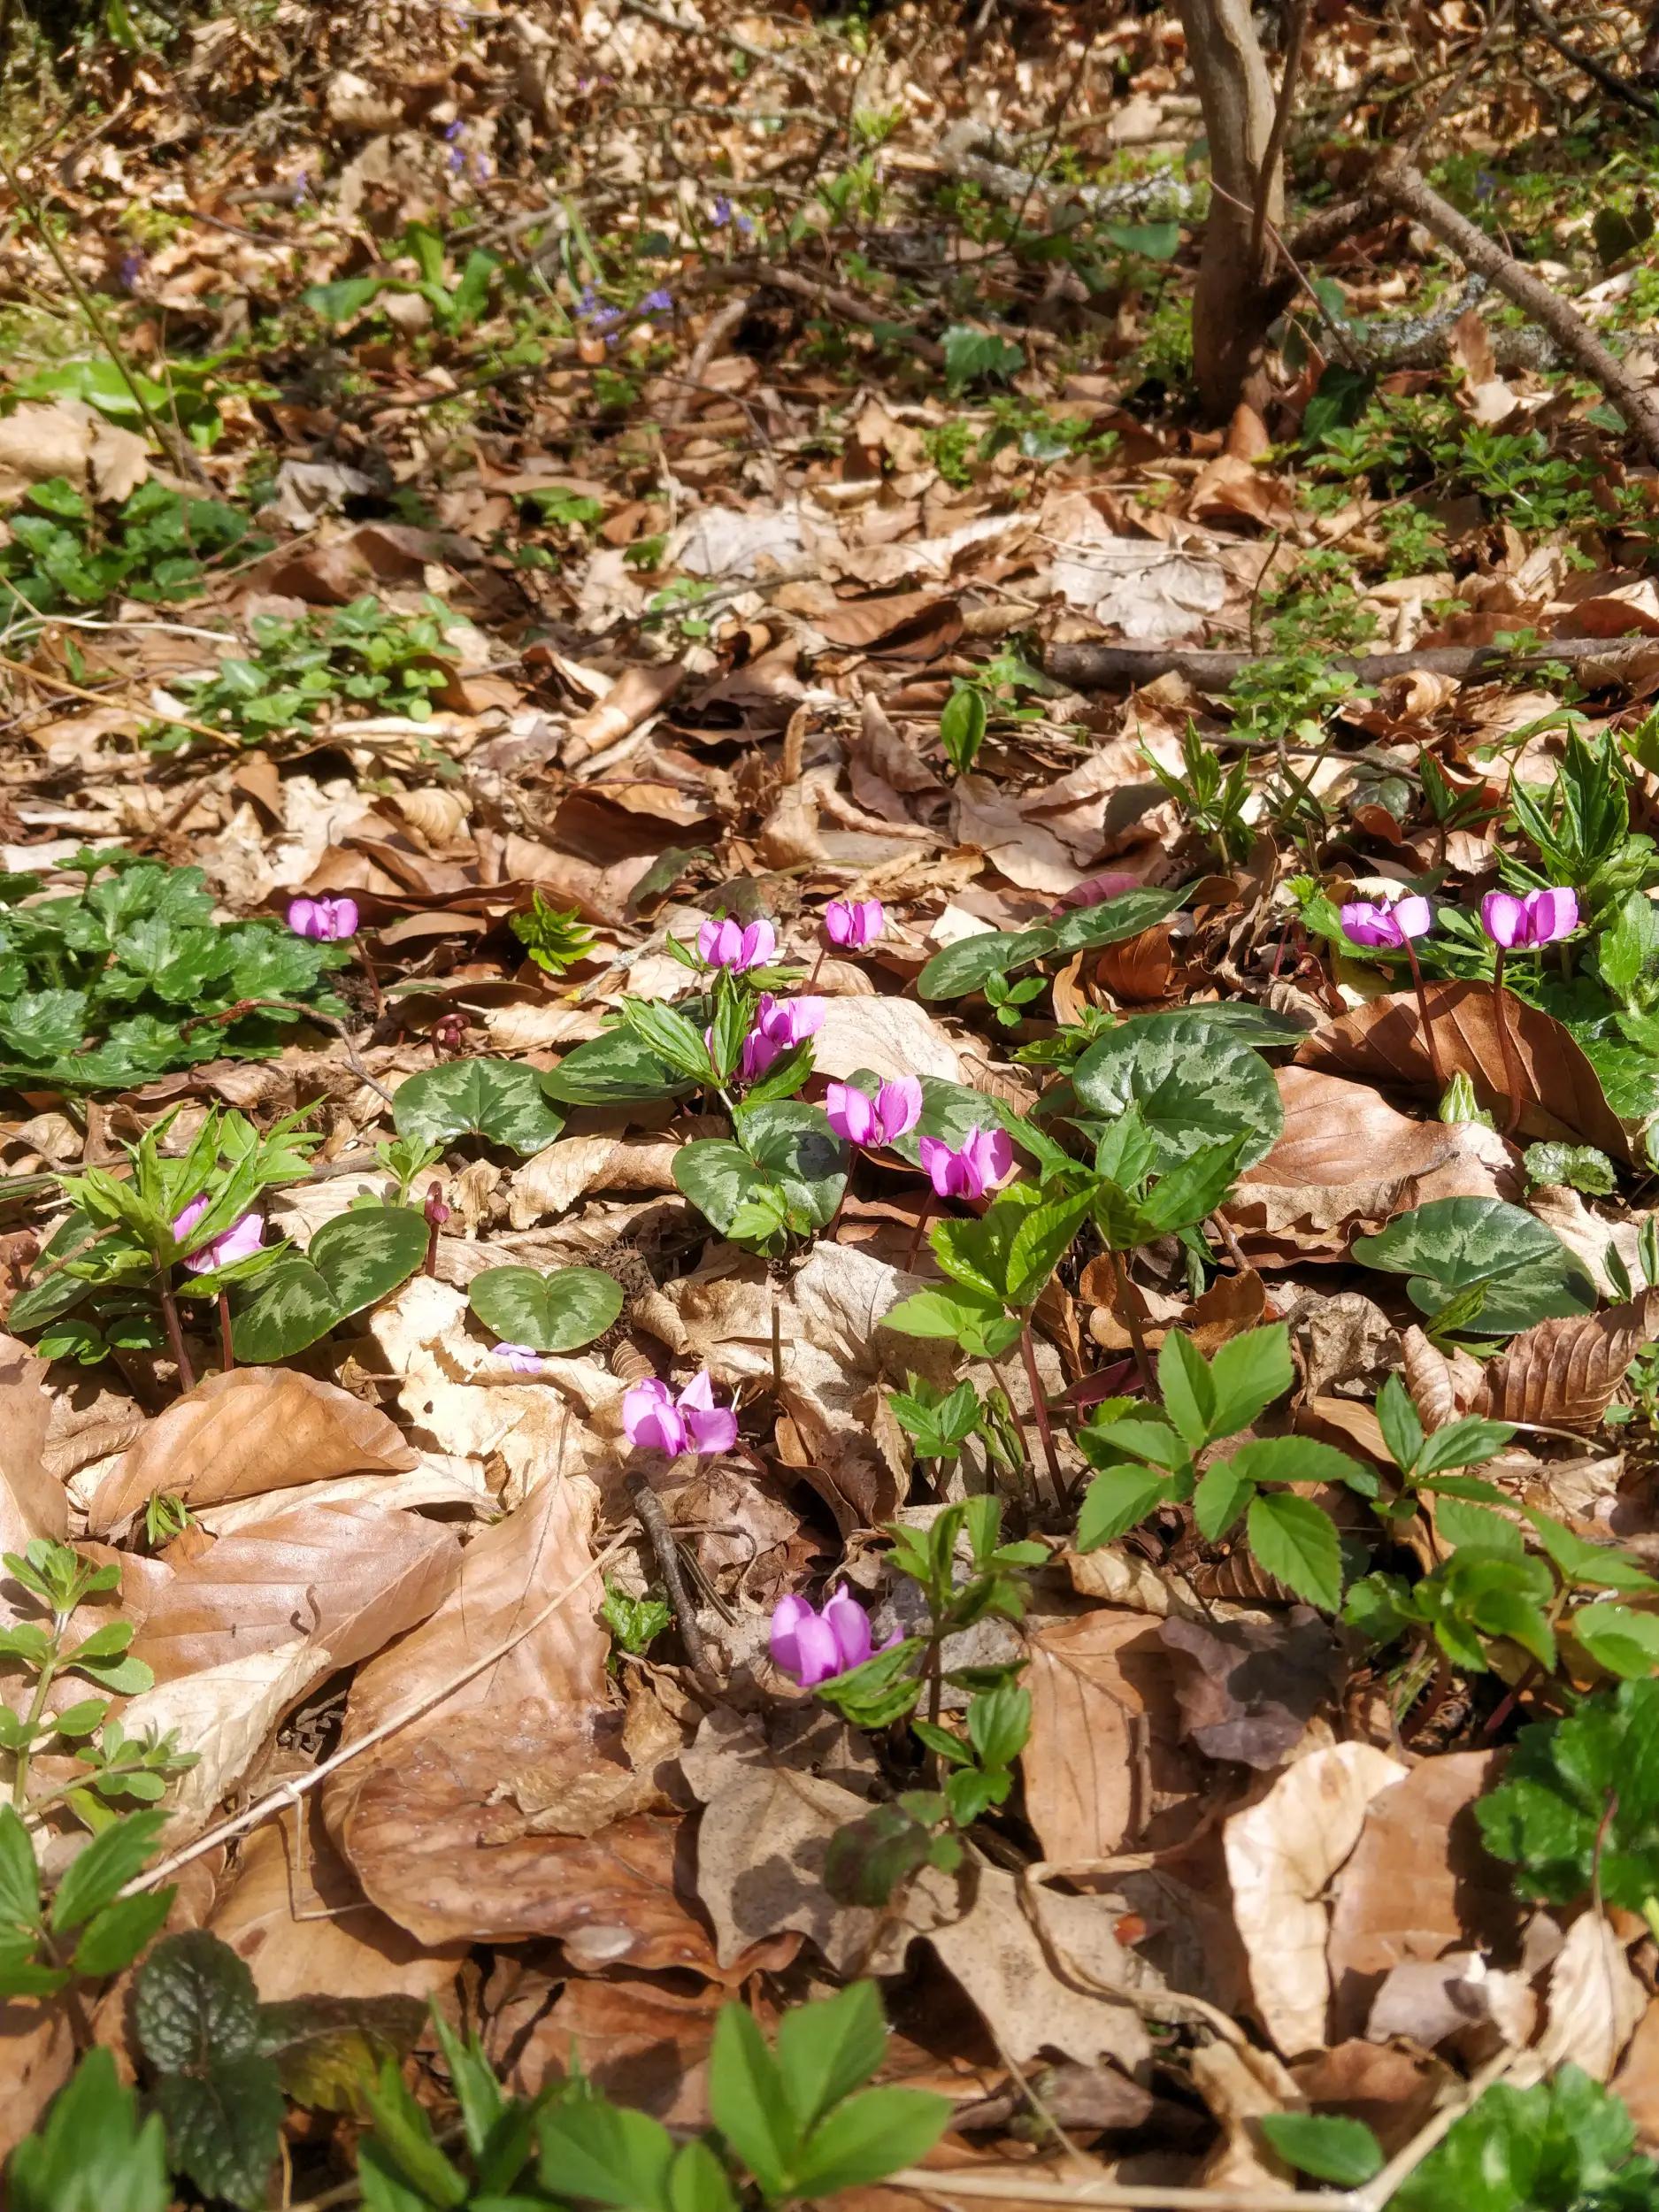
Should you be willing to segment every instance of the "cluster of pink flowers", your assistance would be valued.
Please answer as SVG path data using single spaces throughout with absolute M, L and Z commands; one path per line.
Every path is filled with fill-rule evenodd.
M 873 1635 L 868 1615 L 850 1595 L 837 1586 L 820 1610 L 796 1594 L 783 1597 L 775 1607 L 771 1627 L 770 1649 L 774 1663 L 803 1687 L 810 1688 L 862 1664 L 873 1655 Z M 896 1630 L 879 1648 L 889 1649 L 902 1640 Z
M 778 948 L 777 932 L 772 921 L 764 918 L 741 928 L 733 919 L 707 920 L 700 927 L 697 942 L 699 956 L 705 967 L 727 969 L 738 973 L 770 964 L 775 958 Z
M 741 1049 L 741 1074 L 746 1081 L 760 1078 L 785 1053 L 820 1029 L 826 1014 L 826 1001 L 818 997 L 779 998 L 764 992 L 757 1002 L 754 1028 Z
M 257 1210 L 249 1210 L 206 1244 L 186 1255 L 185 1264 L 199 1274 L 227 1267 L 262 1248 L 265 1222 Z M 170 1224 L 176 1242 L 183 1246 L 210 1210 L 213 1200 L 204 1192 L 188 1202 Z
M 689 1450 L 702 1455 L 730 1451 L 738 1439 L 735 1412 L 716 1404 L 710 1378 L 705 1369 L 677 1397 L 661 1379 L 649 1378 L 630 1387 L 623 1401 L 623 1424 L 629 1440 L 636 1448 L 660 1450 L 674 1457 Z
M 1578 894 L 1571 887 L 1536 889 L 1521 895 L 1497 891 L 1487 894 L 1480 903 L 1482 928 L 1494 944 L 1502 949 L 1533 948 L 1564 938 L 1579 926 L 1580 913 Z M 1399 950 L 1433 929 L 1435 914 L 1427 898 L 1411 895 L 1390 904 L 1363 900 L 1342 904 L 1339 916 L 1345 933 L 1353 943 Z

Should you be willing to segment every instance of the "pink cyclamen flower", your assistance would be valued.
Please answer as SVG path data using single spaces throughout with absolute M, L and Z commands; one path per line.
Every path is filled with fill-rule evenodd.
M 743 1045 L 740 1072 L 745 1080 L 753 1080 L 765 1072 L 781 1055 L 819 1030 L 825 1018 L 826 1002 L 819 997 L 780 998 L 764 992 L 757 1002 L 755 1028 Z
M 843 949 L 862 949 L 882 934 L 886 921 L 885 909 L 879 901 L 854 902 L 839 900 L 829 902 L 824 915 L 824 932 L 830 942 Z
M 1408 941 L 1430 933 L 1434 924 L 1433 910 L 1426 898 L 1409 895 L 1391 904 L 1365 901 L 1343 903 L 1339 911 L 1343 932 L 1351 941 L 1365 946 L 1399 949 Z
M 919 1079 L 910 1077 L 882 1082 L 872 1097 L 851 1085 L 834 1081 L 827 1085 L 824 1106 L 833 1131 L 850 1145 L 874 1150 L 888 1147 L 916 1126 L 922 1112 L 923 1096 Z
M 775 1664 L 803 1687 L 810 1688 L 864 1663 L 873 1654 L 873 1636 L 868 1614 L 850 1595 L 838 1586 L 819 1612 L 808 1601 L 795 1595 L 785 1596 L 775 1607 L 771 1630 L 771 1655 Z M 879 1648 L 887 1650 L 902 1640 L 896 1630 Z
M 770 963 L 775 957 L 778 941 L 776 929 L 770 920 L 761 919 L 743 928 L 730 918 L 704 921 L 698 933 L 698 955 L 705 966 L 741 972 Z
M 265 1224 L 262 1216 L 253 1210 L 240 1217 L 215 1238 L 186 1256 L 185 1264 L 199 1274 L 227 1267 L 262 1248 Z M 174 1238 L 183 1243 L 210 1208 L 211 1201 L 205 1193 L 185 1207 L 172 1225 Z
M 1579 908 L 1577 892 L 1569 887 L 1535 889 L 1519 896 L 1497 890 L 1487 895 L 1481 900 L 1481 925 L 1491 940 L 1503 949 L 1538 947 L 1567 936 L 1579 925 Z
M 349 939 L 357 933 L 360 916 L 357 902 L 348 895 L 324 897 L 298 896 L 290 902 L 288 912 L 288 927 L 297 934 L 309 939 L 331 941 Z
M 1006 1132 L 998 1126 L 987 1130 L 977 1125 L 971 1129 L 960 1148 L 953 1148 L 942 1140 L 926 1136 L 918 1141 L 921 1161 L 938 1196 L 976 1200 L 1006 1179 L 1014 1166 L 1011 1145 Z
M 652 1377 L 631 1387 L 623 1400 L 623 1423 L 629 1442 L 638 1448 L 663 1450 L 672 1457 L 688 1450 L 703 1455 L 730 1450 L 737 1440 L 737 1423 L 733 1410 L 716 1405 L 710 1378 L 705 1369 L 677 1397 L 663 1381 Z
M 542 1356 L 532 1346 L 503 1341 L 494 1346 L 494 1356 L 504 1363 L 510 1369 L 518 1373 L 539 1373 L 542 1366 Z

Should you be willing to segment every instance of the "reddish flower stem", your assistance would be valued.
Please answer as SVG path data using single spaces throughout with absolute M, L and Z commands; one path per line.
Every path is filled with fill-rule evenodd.
M 1437 1090 L 1444 1094 L 1447 1081 L 1439 1047 L 1429 1013 L 1425 982 L 1413 941 L 1405 936 L 1403 943 L 1415 988 L 1425 1042 Z
M 924 1230 L 931 1217 L 936 1194 L 930 1184 L 925 1195 L 922 1207 L 918 1214 L 910 1244 L 906 1257 L 904 1272 L 914 1272 Z
M 230 1310 L 227 1294 L 222 1290 L 218 1293 L 217 1302 L 220 1341 L 222 1371 L 227 1374 L 234 1371 L 235 1362 L 232 1342 Z
M 1133 1292 L 1121 1256 L 1114 1250 L 1109 1252 L 1118 1302 L 1125 1327 L 1130 1336 L 1139 1376 L 1148 1398 L 1156 1400 L 1157 1394 L 1156 1374 L 1146 1344 Z
M 1033 1410 L 1056 1503 L 1064 1509 L 1068 1502 L 1069 1494 L 1061 1471 L 1045 1394 L 1037 1366 L 1028 1317 L 1021 1323 L 1020 1348 L 1033 1402 Z
M 196 1380 L 186 1347 L 176 1302 L 173 1295 L 168 1270 L 165 1266 L 158 1271 L 157 1287 L 170 1348 L 177 1369 L 180 1391 L 187 1394 L 194 1389 Z
M 1496 949 L 1494 984 L 1494 1012 L 1503 1070 L 1504 1082 L 1509 1099 L 1509 1110 L 1503 1132 L 1507 1139 L 1514 1136 L 1521 1115 L 1521 1076 L 1507 1014 L 1507 1002 L 1503 987 L 1505 949 L 1500 945 Z

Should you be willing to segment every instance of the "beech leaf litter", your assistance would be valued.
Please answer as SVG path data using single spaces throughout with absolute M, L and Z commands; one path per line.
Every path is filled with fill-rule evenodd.
M 1356 2212 L 1633 2212 L 1659 2206 L 1659 17 L 1532 0 L 1379 4 L 745 0 L 12 0 L 0 82 L 0 2194 L 20 2212 L 757 2212 L 801 2201 Z

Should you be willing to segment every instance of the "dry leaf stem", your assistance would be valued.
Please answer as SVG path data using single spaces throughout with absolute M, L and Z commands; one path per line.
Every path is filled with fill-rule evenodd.
M 625 1481 L 641 1527 L 649 1540 L 667 1591 L 690 1666 L 701 1683 L 717 1690 L 720 1684 L 709 1662 L 695 1609 L 685 1581 L 678 1542 L 661 1501 L 642 1474 L 632 1471 Z

